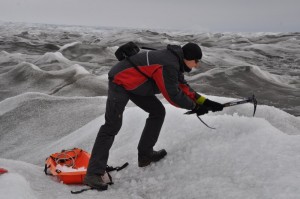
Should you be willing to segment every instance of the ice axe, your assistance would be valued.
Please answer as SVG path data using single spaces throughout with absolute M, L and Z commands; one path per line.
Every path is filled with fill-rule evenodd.
M 254 94 L 250 97 L 246 98 L 242 100 L 236 100 L 223 104 L 224 107 L 228 107 L 242 104 L 249 103 L 253 103 L 254 107 L 253 117 L 254 117 L 256 110 L 257 105 L 257 101 Z M 216 129 L 214 128 L 209 126 L 200 118 L 201 117 L 197 115 L 198 119 L 206 126 L 211 129 Z M 192 114 L 195 112 L 189 111 L 184 114 Z
M 253 117 L 254 117 L 256 110 L 257 105 L 257 101 L 254 94 L 250 97 L 246 98 L 242 100 L 237 100 L 225 103 L 226 104 L 223 104 L 224 107 L 228 107 L 242 104 L 249 103 L 253 103 L 254 107 Z

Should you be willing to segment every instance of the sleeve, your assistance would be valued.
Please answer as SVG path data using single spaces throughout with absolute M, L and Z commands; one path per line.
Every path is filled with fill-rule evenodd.
M 195 107 L 195 100 L 192 100 L 180 87 L 179 80 L 178 82 L 178 77 L 179 71 L 177 71 L 175 67 L 171 66 L 164 66 L 159 69 L 161 70 L 157 70 L 153 76 L 153 78 L 164 97 L 174 106 L 186 109 L 191 110 Z
M 203 104 L 206 99 L 205 97 L 199 94 L 190 87 L 184 78 L 184 75 L 181 73 L 180 73 L 178 78 L 180 83 L 179 82 L 179 86 L 182 91 L 183 92 L 192 100 L 198 104 Z

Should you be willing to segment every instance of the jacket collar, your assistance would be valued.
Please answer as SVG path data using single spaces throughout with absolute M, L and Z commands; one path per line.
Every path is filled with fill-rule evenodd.
M 178 45 L 169 45 L 168 44 L 167 49 L 170 51 L 177 57 L 180 65 L 180 71 L 183 72 L 190 72 L 191 70 L 191 69 L 187 67 L 183 60 L 184 58 L 182 48 Z

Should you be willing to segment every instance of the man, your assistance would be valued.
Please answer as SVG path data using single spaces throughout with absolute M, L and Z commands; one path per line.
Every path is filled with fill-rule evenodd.
M 110 149 L 113 143 L 115 136 L 121 128 L 122 122 L 123 112 L 128 101 L 130 100 L 149 114 L 138 145 L 138 166 L 143 167 L 147 166 L 152 162 L 156 162 L 162 159 L 167 154 L 166 150 L 154 151 L 153 147 L 157 141 L 165 116 L 165 108 L 155 95 L 160 93 L 174 106 L 190 110 L 199 115 L 203 115 L 210 110 L 215 111 L 222 111 L 223 105 L 209 100 L 195 92 L 185 81 L 183 73 L 188 72 L 199 65 L 199 61 L 202 57 L 202 52 L 200 47 L 194 43 L 188 43 L 182 47 L 175 45 L 168 45 L 167 49 L 142 52 L 130 57 L 130 62 L 126 59 L 114 65 L 108 74 L 109 78 L 109 86 L 105 117 L 105 124 L 101 126 L 94 145 L 91 156 L 84 183 L 94 188 L 105 190 L 107 186 L 103 179 L 106 167 Z M 139 72 L 133 65 L 138 66 Z

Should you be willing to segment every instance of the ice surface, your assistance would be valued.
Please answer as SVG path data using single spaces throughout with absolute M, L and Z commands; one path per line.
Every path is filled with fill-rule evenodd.
M 200 68 L 191 72 L 188 76 L 193 80 L 189 84 L 199 92 L 221 96 L 242 98 L 247 97 L 255 93 L 261 104 L 271 105 L 297 116 L 300 112 L 300 67 L 300 33 L 227 33 L 179 32 L 168 30 L 118 29 L 95 27 L 65 26 L 0 22 L 0 78 L 0 100 L 27 92 L 38 92 L 61 96 L 91 96 L 106 95 L 107 79 L 99 81 L 99 76 L 107 75 L 108 70 L 117 62 L 114 53 L 117 47 L 129 41 L 134 41 L 139 45 L 159 49 L 163 49 L 169 44 L 183 45 L 188 42 L 196 42 L 202 47 L 203 55 Z M 82 66 L 89 74 L 74 75 L 78 72 L 73 66 Z M 32 68 L 43 70 L 38 72 Z M 68 68 L 73 70 L 63 70 Z
M 240 199 L 298 199 L 300 195 L 300 144 L 300 116 L 300 106 L 299 102 L 300 76 L 300 37 L 299 33 L 213 33 L 169 32 L 149 30 L 119 29 L 11 23 L 0 22 L 0 165 L 10 171 L 0 176 L 0 199 L 27 198 L 63 198 L 107 198 L 118 199 L 131 198 L 217 199 L 221 198 Z M 165 159 L 146 168 L 138 168 L 137 163 L 137 145 L 148 114 L 129 102 L 124 114 L 123 126 L 110 152 L 109 165 L 120 166 L 127 161 L 131 165 L 119 172 L 111 172 L 115 183 L 106 192 L 90 191 L 74 196 L 70 194 L 70 190 L 79 190 L 86 186 L 62 185 L 55 177 L 47 176 L 43 173 L 45 158 L 54 153 L 66 149 L 78 147 L 91 152 L 99 128 L 104 122 L 104 117 L 108 77 L 107 72 L 117 61 L 113 54 L 117 47 L 129 41 L 135 41 L 138 45 L 160 49 L 169 44 L 183 45 L 189 41 L 200 44 L 204 54 L 201 67 L 186 75 L 188 82 L 195 90 L 209 98 L 223 103 L 255 94 L 259 103 L 255 117 L 253 117 L 253 104 L 247 104 L 226 108 L 222 112 L 210 113 L 201 117 L 205 122 L 217 130 L 212 130 L 203 125 L 195 116 L 184 115 L 185 110 L 175 108 L 162 99 L 167 111 L 166 117 L 156 149 L 164 148 L 169 152 Z
M 30 184 L 22 175 L 15 173 L 8 173 L 0 177 L 0 191 L 1 195 L 0 198 L 23 199 L 35 199 L 37 198 L 33 192 L 33 191 L 30 186 Z
M 299 189 L 300 181 L 299 175 L 300 160 L 299 156 L 300 148 L 300 119 L 273 107 L 265 106 L 257 106 L 257 117 L 252 117 L 253 105 L 248 104 L 227 108 L 222 112 L 202 116 L 203 121 L 218 129 L 212 130 L 207 128 L 194 116 L 183 115 L 183 111 L 165 103 L 167 111 L 166 119 L 156 149 L 164 148 L 169 152 L 164 160 L 145 168 L 138 168 L 137 163 L 137 145 L 147 114 L 138 108 L 133 106 L 127 107 L 124 114 L 124 124 L 111 150 L 109 164 L 115 166 L 120 166 L 127 161 L 131 165 L 119 172 L 111 172 L 115 183 L 107 192 L 90 191 L 79 194 L 76 198 L 200 198 L 232 198 L 297 199 L 300 193 Z M 23 194 L 38 198 L 75 198 L 70 194 L 70 190 L 79 190 L 85 186 L 73 186 L 60 184 L 56 179 L 43 174 L 43 164 L 44 158 L 57 151 L 74 147 L 80 147 L 90 152 L 100 125 L 104 122 L 104 115 L 101 115 L 80 128 L 76 127 L 72 132 L 65 130 L 63 122 L 55 123 L 60 132 L 55 133 L 55 139 L 50 140 L 46 138 L 55 132 L 50 128 L 46 128 L 43 133 L 30 136 L 31 129 L 25 123 L 19 123 L 19 128 L 28 133 L 33 143 L 38 142 L 42 145 L 36 146 L 23 141 L 30 138 L 16 139 L 12 144 L 12 140 L 1 137 L 1 153 L 0 166 L 8 169 L 10 173 L 0 176 L 1 188 L 6 190 L 7 198 L 16 198 Z M 61 112 L 54 111 L 56 106 L 48 106 L 45 111 L 49 119 L 40 121 L 40 124 L 53 120 L 66 110 L 79 108 L 78 103 L 86 98 L 74 98 L 75 102 L 60 106 Z M 0 104 L 0 110 L 4 113 L 10 112 L 22 104 L 18 98 L 11 98 L 10 107 L 4 110 L 4 103 Z M 211 99 L 221 102 L 231 101 L 232 99 L 207 96 Z M 15 146 L 24 153 L 9 153 L 14 148 L 2 148 L 11 145 Z M 11 182 L 23 188 L 16 191 L 11 191 L 11 183 L 5 184 Z M 31 94 L 27 97 L 49 100 L 47 96 L 36 96 Z M 11 127 L 18 121 L 7 120 Z M 57 97 L 50 97 L 51 100 L 64 100 Z M 82 116 L 78 116 L 72 120 L 76 121 Z M 84 108 L 80 111 L 85 112 L 89 108 Z M 36 116 L 30 114 L 34 121 Z M 96 98 L 88 98 L 87 102 Z M 6 134 L 14 133 L 14 129 Z M 99 112 L 104 111 L 104 105 Z M 7 117 L 3 113 L 0 117 Z

